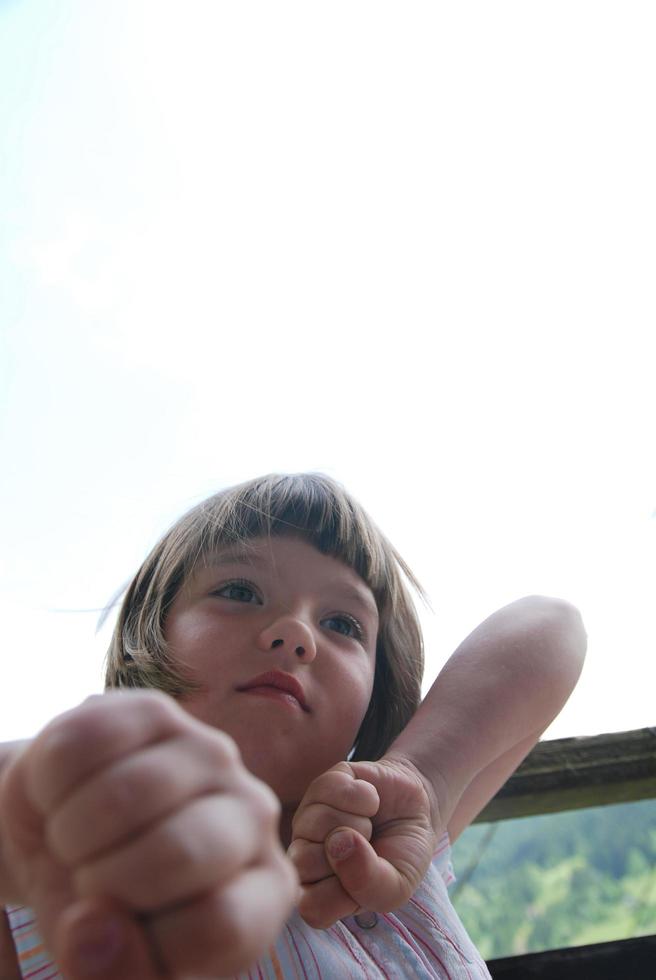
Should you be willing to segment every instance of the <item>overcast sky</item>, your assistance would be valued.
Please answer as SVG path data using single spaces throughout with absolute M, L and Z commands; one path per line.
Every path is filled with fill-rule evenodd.
M 190 505 L 222 487 L 267 471 L 322 470 L 340 479 L 364 504 L 425 583 L 434 611 L 422 611 L 427 643 L 427 687 L 459 641 L 497 607 L 531 592 L 564 597 L 581 608 L 589 634 L 589 656 L 580 685 L 547 738 L 654 725 L 656 484 L 654 371 L 656 174 L 654 16 L 652 3 L 246 3 L 49 0 L 0 0 L 0 292 L 2 651 L 0 740 L 30 736 L 55 715 L 102 688 L 102 663 L 110 628 L 94 634 L 100 609 L 129 578 L 158 536 Z

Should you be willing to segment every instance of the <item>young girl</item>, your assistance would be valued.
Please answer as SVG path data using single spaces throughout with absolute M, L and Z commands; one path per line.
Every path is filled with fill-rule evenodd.
M 0 777 L 0 902 L 8 906 L 2 980 L 100 977 L 113 980 L 216 977 L 482 978 L 490 975 L 449 902 L 450 845 L 512 773 L 568 699 L 582 667 L 587 640 L 577 611 L 566 602 L 542 597 L 523 598 L 492 615 L 459 646 L 420 705 L 423 654 L 420 627 L 403 576 L 421 592 L 410 570 L 360 506 L 337 483 L 321 475 L 272 475 L 223 491 L 185 514 L 153 549 L 127 590 L 109 650 L 105 693 L 54 719 L 34 740 L 3 746 Z

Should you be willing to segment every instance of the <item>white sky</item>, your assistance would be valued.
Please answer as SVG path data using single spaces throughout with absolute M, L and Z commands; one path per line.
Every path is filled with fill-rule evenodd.
M 162 531 L 188 506 L 221 487 L 269 470 L 325 470 L 358 496 L 415 569 L 431 597 L 436 615 L 425 613 L 429 683 L 460 640 L 484 617 L 513 598 L 535 592 L 561 596 L 580 606 L 590 635 L 588 661 L 579 686 L 548 738 L 654 725 L 655 396 L 653 378 L 656 141 L 653 118 L 655 20 L 652 3 L 262 3 L 0 0 L 0 303 L 2 648 L 0 740 L 29 736 L 58 713 L 99 689 L 108 628 L 94 635 L 98 611 L 128 578 Z

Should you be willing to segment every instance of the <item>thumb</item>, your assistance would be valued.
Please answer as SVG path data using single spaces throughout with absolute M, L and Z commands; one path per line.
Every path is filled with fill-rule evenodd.
M 381 912 L 391 911 L 399 907 L 407 901 L 413 889 L 408 890 L 408 884 L 403 875 L 387 860 L 378 855 L 371 844 L 360 834 L 347 827 L 336 828 L 326 839 L 325 850 L 329 863 L 345 891 L 363 908 Z
M 144 929 L 135 918 L 119 905 L 103 900 L 82 900 L 67 908 L 60 918 L 55 933 L 56 960 L 63 976 L 70 980 L 161 980 L 165 975 L 157 964 Z
M 328 861 L 344 889 L 359 905 L 371 907 L 370 902 L 379 885 L 380 879 L 379 859 L 369 842 L 360 834 L 347 827 L 341 827 L 330 833 L 325 842 L 325 850 Z

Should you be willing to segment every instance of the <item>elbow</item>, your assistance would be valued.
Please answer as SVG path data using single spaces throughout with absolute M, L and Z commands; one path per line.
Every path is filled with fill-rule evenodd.
M 581 613 L 575 605 L 564 599 L 538 595 L 532 595 L 519 600 L 530 612 L 531 617 L 538 621 L 543 635 L 555 642 L 560 649 L 567 650 L 570 657 L 579 664 L 579 671 L 582 667 L 587 650 L 587 634 Z
M 535 594 L 537 595 L 530 595 L 518 600 L 519 603 L 536 608 L 552 615 L 577 624 L 579 629 L 584 629 L 582 617 L 578 608 L 567 600 L 561 598 Z

